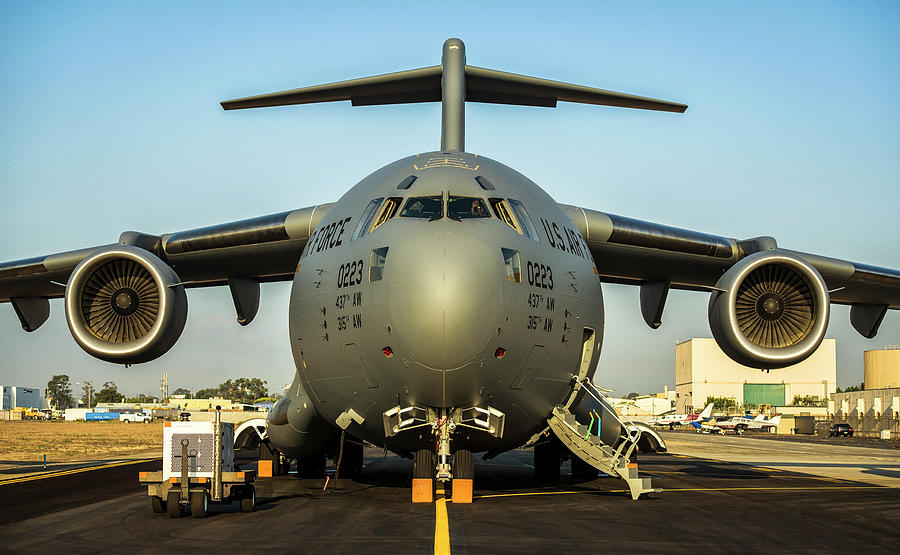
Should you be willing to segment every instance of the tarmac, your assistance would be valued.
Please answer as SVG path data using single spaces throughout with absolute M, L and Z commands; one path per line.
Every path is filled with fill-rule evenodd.
M 107 551 L 149 552 L 268 551 L 273 548 L 335 552 L 367 552 L 538 553 L 568 551 L 639 551 L 694 552 L 701 550 L 755 552 L 805 552 L 900 549 L 900 451 L 776 441 L 765 439 L 664 433 L 671 453 L 640 456 L 640 470 L 665 491 L 632 502 L 619 480 L 607 477 L 584 482 L 569 477 L 566 462 L 561 480 L 551 483 L 534 482 L 530 450 L 511 451 L 491 461 L 476 460 L 475 498 L 473 504 L 452 504 L 440 494 L 433 504 L 410 503 L 410 461 L 368 448 L 363 475 L 358 481 L 340 480 L 323 492 L 323 480 L 300 480 L 291 476 L 258 481 L 259 500 L 255 513 L 241 513 L 236 504 L 211 507 L 211 517 L 172 519 L 152 512 L 146 492 L 137 484 L 137 471 L 160 466 L 160 461 L 139 462 L 13 483 L 0 481 L 0 550 L 20 554 L 50 549 L 76 553 Z

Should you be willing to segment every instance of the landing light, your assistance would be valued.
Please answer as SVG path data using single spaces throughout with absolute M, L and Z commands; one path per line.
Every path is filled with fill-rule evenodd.
M 501 359 L 505 356 L 506 352 L 504 348 L 500 347 L 498 347 L 495 352 L 495 357 L 499 359 Z
M 385 346 L 382 350 L 383 353 L 386 358 L 391 358 L 393 355 L 393 351 L 391 347 L 389 346 Z

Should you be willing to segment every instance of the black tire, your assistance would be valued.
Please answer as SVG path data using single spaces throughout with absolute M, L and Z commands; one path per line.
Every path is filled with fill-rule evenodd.
M 474 458 L 471 451 L 467 450 L 457 450 L 453 455 L 452 464 L 451 468 L 454 479 L 474 479 Z
M 182 510 L 180 502 L 180 496 L 179 492 L 169 492 L 167 496 L 166 505 L 167 509 L 167 513 L 170 518 L 180 518 L 182 515 Z
M 157 496 L 151 496 L 151 505 L 153 513 L 167 513 L 167 503 L 161 497 Z
M 192 492 L 190 496 L 191 515 L 195 518 L 205 518 L 208 513 L 208 507 L 209 497 L 206 492 Z
M 573 454 L 570 458 L 571 462 L 571 474 L 573 478 L 580 480 L 592 480 L 597 478 L 600 472 L 595 468 L 582 460 L 577 456 Z
M 413 466 L 413 479 L 434 479 L 435 475 L 435 455 L 431 450 L 425 449 L 416 451 Z
M 255 505 L 255 488 L 251 485 L 246 489 L 244 493 L 244 497 L 240 501 L 240 505 L 241 511 L 246 513 L 253 512 Z
M 338 477 L 355 479 L 361 474 L 364 456 L 364 448 L 361 441 L 351 437 L 347 437 L 344 443 L 340 467 L 338 473 Z
M 551 436 L 547 441 L 534 445 L 534 470 L 535 478 L 539 480 L 557 480 L 560 476 L 560 469 L 562 449 L 562 445 L 555 436 Z
M 301 457 L 297 459 L 297 474 L 298 478 L 314 478 L 316 479 L 325 477 L 326 456 L 324 452 L 319 454 Z

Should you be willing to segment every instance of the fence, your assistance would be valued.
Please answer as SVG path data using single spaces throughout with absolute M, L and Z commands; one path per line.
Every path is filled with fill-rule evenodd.
M 827 435 L 832 425 L 842 423 L 850 424 L 854 431 L 854 436 L 873 438 L 882 438 L 882 431 L 890 431 L 890 439 L 896 440 L 900 440 L 900 419 L 891 417 L 860 417 L 852 415 L 848 417 L 840 417 L 836 416 L 832 417 L 816 419 L 816 431 L 817 435 Z

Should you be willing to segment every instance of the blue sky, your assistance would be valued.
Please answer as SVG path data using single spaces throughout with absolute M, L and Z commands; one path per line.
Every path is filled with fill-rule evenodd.
M 616 3 L 386 2 L 370 3 L 0 2 L 0 261 L 114 242 L 122 230 L 165 233 L 333 201 L 365 175 L 400 157 L 439 148 L 439 104 L 355 108 L 339 103 L 225 113 L 217 103 L 224 99 L 438 64 L 444 39 L 455 36 L 465 40 L 469 64 L 688 103 L 686 115 L 564 104 L 555 109 L 468 105 L 466 149 L 508 164 L 537 182 L 560 202 L 737 238 L 773 234 L 783 247 L 899 269 L 900 143 L 900 4 L 893 2 Z M 154 392 L 164 369 L 171 387 L 205 388 L 237 376 L 260 376 L 277 389 L 294 374 L 287 338 L 288 284 L 263 285 L 260 315 L 248 329 L 236 325 L 227 289 L 191 290 L 189 321 L 179 343 L 162 359 L 127 369 L 90 358 L 69 338 L 61 301 L 53 301 L 51 320 L 35 333 L 23 333 L 10 305 L 0 305 L 0 383 L 43 387 L 53 373 L 68 373 L 73 380 L 114 381 L 127 393 Z M 709 336 L 706 294 L 672 292 L 660 330 L 652 331 L 642 323 L 635 288 L 605 285 L 608 328 L 597 381 L 621 392 L 659 390 L 674 383 L 674 344 L 694 336 Z M 839 385 L 862 381 L 862 351 L 900 343 L 900 314 L 889 313 L 876 340 L 864 340 L 850 328 L 847 307 L 834 306 L 828 336 L 837 338 Z

